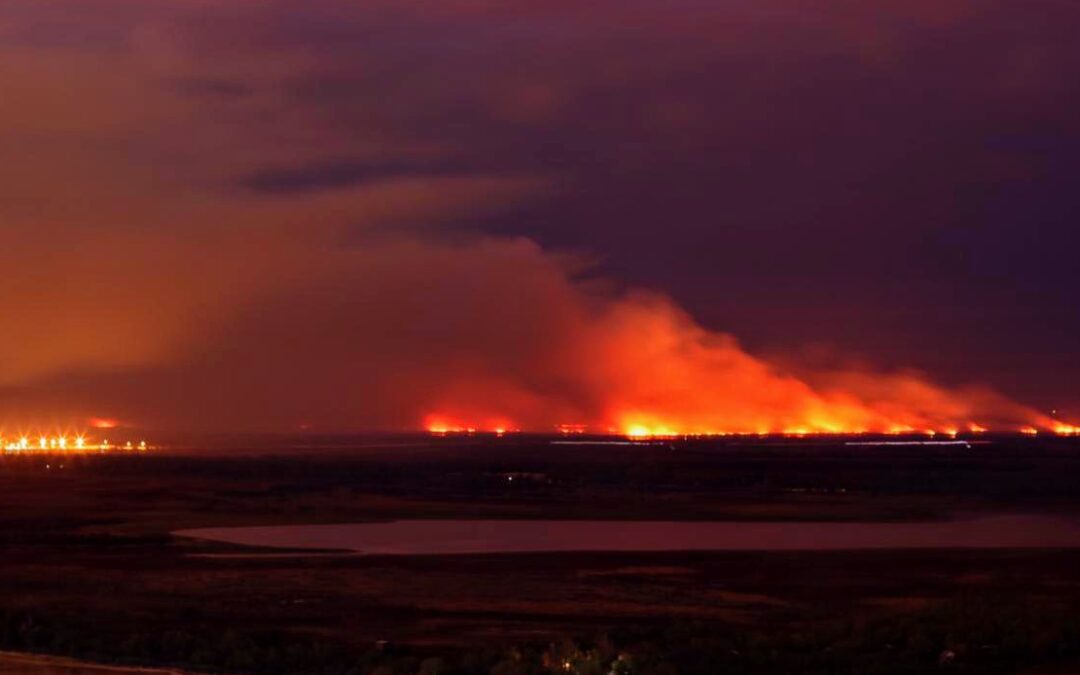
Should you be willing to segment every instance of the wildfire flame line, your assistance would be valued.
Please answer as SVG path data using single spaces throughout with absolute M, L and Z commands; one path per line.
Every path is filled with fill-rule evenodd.
M 969 423 L 962 428 L 922 429 L 904 425 L 896 425 L 882 429 L 855 429 L 794 427 L 779 429 L 740 430 L 736 431 L 699 429 L 681 429 L 676 427 L 660 425 L 654 426 L 631 422 L 619 427 L 594 427 L 581 423 L 555 425 L 554 432 L 563 435 L 580 435 L 585 434 L 622 436 L 632 440 L 690 438 L 731 437 L 769 437 L 773 436 L 794 437 L 852 436 L 870 435 L 919 436 L 956 438 L 961 435 L 1003 434 L 1014 433 L 1033 436 L 1043 433 L 1061 436 L 1080 436 L 1080 426 L 1058 422 L 1042 427 L 1030 426 L 991 429 L 976 423 Z M 428 417 L 425 426 L 426 431 L 437 436 L 457 435 L 521 433 L 521 429 L 509 424 L 501 424 L 497 426 L 449 421 L 446 416 L 433 415 Z
M 566 339 L 532 370 L 502 372 L 471 361 L 423 405 L 429 413 L 422 427 L 439 434 L 518 429 L 625 436 L 632 439 L 748 435 L 812 436 L 876 434 L 956 437 L 961 434 L 1003 433 L 1080 435 L 1080 426 L 1025 406 L 985 386 L 945 387 L 914 371 L 879 371 L 850 367 L 790 371 L 743 348 L 733 336 L 703 328 L 668 298 L 636 294 L 610 301 L 600 310 L 581 311 L 581 320 L 566 332 Z

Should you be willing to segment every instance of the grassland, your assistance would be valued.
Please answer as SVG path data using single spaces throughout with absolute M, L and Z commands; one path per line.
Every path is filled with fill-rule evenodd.
M 941 518 L 958 511 L 1076 511 L 1080 506 L 1080 453 L 1068 441 L 1012 441 L 970 449 L 852 449 L 836 445 L 736 446 L 702 443 L 632 447 L 551 447 L 541 439 L 440 440 L 398 447 L 264 452 L 257 447 L 172 452 L 138 456 L 0 458 L 0 648 L 117 663 L 174 666 L 217 672 L 490 673 L 577 672 L 678 673 L 915 673 L 940 668 L 963 672 L 1022 672 L 1030 668 L 1068 668 L 1080 653 L 1080 551 L 948 551 L 773 553 L 556 554 L 395 558 L 339 556 L 230 557 L 249 550 L 174 538 L 168 533 L 180 528 L 255 524 L 345 522 L 404 517 L 895 520 Z

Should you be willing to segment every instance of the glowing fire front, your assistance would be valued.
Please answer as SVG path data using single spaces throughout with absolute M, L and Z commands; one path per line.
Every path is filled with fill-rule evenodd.
M 747 436 L 765 437 L 776 436 L 793 437 L 878 435 L 942 437 L 954 439 L 962 435 L 976 436 L 988 433 L 1007 434 L 1011 433 L 1033 436 L 1043 433 L 1061 436 L 1080 436 L 1080 426 L 1058 423 L 1051 424 L 1041 428 L 1033 426 L 988 428 L 975 423 L 967 424 L 963 428 L 949 427 L 938 429 L 921 429 L 904 425 L 896 425 L 885 428 L 859 428 L 851 429 L 832 426 L 807 426 L 783 428 L 762 428 L 754 431 L 744 430 L 718 430 L 696 427 L 683 427 L 661 423 L 648 424 L 631 421 L 619 426 L 612 425 L 558 424 L 552 430 L 532 429 L 535 433 L 554 433 L 562 435 L 618 435 L 634 440 Z M 500 436 L 510 432 L 520 433 L 521 429 L 503 426 L 493 427 L 480 424 L 438 422 L 424 425 L 427 432 L 437 436 L 483 434 L 494 434 Z
M 518 433 L 522 431 L 505 418 L 489 418 L 479 423 L 463 423 L 444 415 L 428 415 L 424 422 L 424 428 L 430 433 L 435 435 L 487 433 L 493 433 L 500 436 L 509 433 Z
M 520 429 L 536 432 L 607 434 L 639 438 L 728 435 L 822 435 L 877 434 L 956 437 L 969 434 L 1008 433 L 1080 435 L 1080 427 L 1053 414 L 1042 413 L 984 386 L 945 387 L 917 372 L 905 370 L 883 372 L 842 363 L 833 368 L 786 367 L 746 351 L 732 335 L 705 329 L 667 298 L 636 294 L 570 314 L 564 340 L 540 354 L 541 367 L 504 370 L 505 363 L 489 364 L 473 358 L 425 404 L 424 428 L 440 434 Z

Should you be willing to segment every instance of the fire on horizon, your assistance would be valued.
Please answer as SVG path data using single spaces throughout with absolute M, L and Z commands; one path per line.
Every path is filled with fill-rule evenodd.
M 1013 433 L 1031 436 L 1047 433 L 1063 436 L 1080 436 L 1080 426 L 1055 421 L 1051 425 L 1041 429 L 1034 426 L 1024 426 L 1017 429 L 1003 428 L 990 429 L 971 422 L 962 428 L 924 429 L 899 425 L 883 429 L 810 429 L 803 427 L 752 431 L 740 430 L 685 430 L 670 426 L 649 426 L 637 424 L 622 427 L 606 426 L 593 427 L 583 424 L 560 424 L 555 427 L 554 432 L 561 435 L 618 435 L 634 440 L 742 436 L 770 437 L 775 436 L 792 437 L 886 435 L 904 436 L 923 435 L 929 437 L 944 436 L 955 439 L 961 435 L 981 435 L 989 433 Z M 508 433 L 521 433 L 522 429 L 506 424 L 496 426 L 471 424 L 448 421 L 445 416 L 432 415 L 427 418 L 425 428 L 428 433 L 437 436 L 487 434 L 502 436 Z

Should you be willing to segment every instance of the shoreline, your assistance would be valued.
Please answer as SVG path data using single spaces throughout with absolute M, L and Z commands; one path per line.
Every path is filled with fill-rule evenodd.
M 104 675 L 140 674 L 145 675 L 199 675 L 192 671 L 168 667 L 114 665 L 81 660 L 74 658 L 27 652 L 0 651 L 0 674 L 12 667 L 31 667 L 43 669 L 60 669 L 74 674 L 93 673 Z M 32 673 L 35 671 L 24 671 Z

